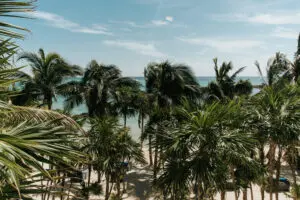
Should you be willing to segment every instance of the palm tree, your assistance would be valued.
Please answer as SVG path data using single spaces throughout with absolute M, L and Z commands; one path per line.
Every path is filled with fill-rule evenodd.
M 72 66 L 67 63 L 61 56 L 56 53 L 50 53 L 46 55 L 43 49 L 39 49 L 38 54 L 30 53 L 26 52 L 21 54 L 18 58 L 18 60 L 23 60 L 27 61 L 32 69 L 33 77 L 28 76 L 30 75 L 25 75 L 22 77 L 26 76 L 25 89 L 30 90 L 30 95 L 42 100 L 42 105 L 47 105 L 48 109 L 51 110 L 53 101 L 58 93 L 58 88 L 63 82 L 66 78 L 81 75 L 82 73 L 80 68 L 76 66 Z
M 275 56 L 270 58 L 267 63 L 266 74 L 266 79 L 264 76 L 261 69 L 260 65 L 256 60 L 255 64 L 258 69 L 259 73 L 261 77 L 264 82 L 264 85 L 270 86 L 274 85 L 284 79 L 281 78 L 284 77 L 285 77 L 286 73 L 288 73 L 290 62 L 286 57 L 285 55 L 279 52 L 275 54 Z
M 170 134 L 166 135 L 162 141 L 164 152 L 164 166 L 156 183 L 168 196 L 170 194 L 172 199 L 182 199 L 188 193 L 187 189 L 190 184 L 195 186 L 196 199 L 202 199 L 211 193 L 212 190 L 224 191 L 224 186 L 230 177 L 233 182 L 235 191 L 238 185 L 234 174 L 230 173 L 235 171 L 239 163 L 245 163 L 245 166 L 250 168 L 254 166 L 255 161 L 250 156 L 250 152 L 255 141 L 250 134 L 245 133 L 241 125 L 244 119 L 240 111 L 240 105 L 235 102 L 231 102 L 228 104 L 215 103 L 207 106 L 203 109 L 190 112 L 182 109 L 183 119 L 180 123 L 175 123 L 169 130 Z
M 135 116 L 137 110 L 137 106 L 135 101 L 137 100 L 137 95 L 140 91 L 139 89 L 139 85 L 135 85 L 138 87 L 123 87 L 117 88 L 116 92 L 114 93 L 113 100 L 113 107 L 122 117 L 123 115 L 124 123 L 124 127 L 126 127 L 127 119 L 127 117 L 130 117 Z
M 232 62 L 227 63 L 223 62 L 221 66 L 219 68 L 217 58 L 216 58 L 212 60 L 214 61 L 214 67 L 216 79 L 216 82 L 211 82 L 206 89 L 207 92 L 209 97 L 213 97 L 217 99 L 219 99 L 232 98 L 237 95 L 248 95 L 252 93 L 252 89 L 253 89 L 251 82 L 247 80 L 246 81 L 240 80 L 240 81 L 236 83 L 236 79 L 239 74 L 245 69 L 245 67 L 241 67 L 235 72 L 231 75 L 229 75 L 229 73 L 233 68 Z
M 289 144 L 285 153 L 284 158 L 285 160 L 288 164 L 290 168 L 293 180 L 292 187 L 292 192 L 291 192 L 294 197 L 294 200 L 298 200 L 300 197 L 299 189 L 300 189 L 298 184 L 297 183 L 297 177 L 296 172 L 298 165 L 298 155 L 299 157 L 298 145 L 299 141 L 295 141 L 295 142 Z
M 95 116 L 102 116 L 106 114 L 116 114 L 117 112 L 113 107 L 111 101 L 117 90 L 117 88 L 126 87 L 131 87 L 135 88 L 140 84 L 136 81 L 128 77 L 122 77 L 121 72 L 115 65 L 109 65 L 99 64 L 94 60 L 88 64 L 83 77 L 80 81 L 71 81 L 64 84 L 60 86 L 60 93 L 66 97 L 65 105 L 65 109 L 70 110 L 79 105 L 86 103 L 88 110 L 88 114 L 90 117 Z
M 145 70 L 144 73 L 146 84 L 146 91 L 152 99 L 153 104 L 153 111 L 155 110 L 157 111 L 150 114 L 149 124 L 148 122 L 149 127 L 148 130 L 154 130 L 155 134 L 154 140 L 158 141 L 159 137 L 157 131 L 162 128 L 158 126 L 158 123 L 165 120 L 169 118 L 170 110 L 172 106 L 181 104 L 183 98 L 187 98 L 191 101 L 196 101 L 200 96 L 200 88 L 198 83 L 193 73 L 189 67 L 185 65 L 179 64 L 172 64 L 167 61 L 160 63 L 150 63 Z M 156 143 L 154 150 L 154 179 L 157 173 L 158 167 L 158 143 Z
M 0 117 L 1 121 L 0 125 L 0 129 L 2 128 L 13 127 L 25 121 L 29 124 L 35 125 L 47 121 L 54 121 L 58 126 L 62 125 L 66 128 L 70 130 L 76 130 L 81 129 L 79 125 L 71 118 L 59 113 L 49 110 L 44 110 L 35 108 L 18 106 L 12 105 L 9 101 L 15 94 L 15 92 L 10 90 L 11 85 L 20 80 L 18 79 L 13 79 L 18 73 L 18 67 L 13 69 L 0 69 Z
M 265 87 L 260 93 L 253 97 L 252 96 L 250 103 L 255 107 L 249 108 L 249 112 L 253 113 L 249 116 L 253 124 L 248 128 L 255 128 L 255 132 L 263 134 L 269 149 L 267 155 L 260 157 L 266 157 L 268 160 L 268 181 L 270 193 L 270 199 L 273 199 L 273 188 L 275 185 L 275 194 L 276 200 L 278 200 L 278 184 L 280 176 L 281 165 L 284 151 L 285 153 L 289 145 L 298 141 L 299 134 L 298 127 L 300 126 L 299 121 L 299 116 L 297 111 L 300 105 L 299 90 L 296 86 L 290 85 L 283 85 L 279 88 L 275 88 L 270 86 Z M 276 180 L 274 184 L 273 178 L 274 172 L 276 170 Z
M 15 14 L 18 13 L 23 13 L 32 12 L 34 8 L 34 2 L 36 1 L 30 0 L 26 1 L 14 0 L 2 0 L 0 3 L 0 15 L 3 19 L 4 17 L 23 18 L 27 18 L 25 17 L 27 16 Z M 1 21 L 0 24 L 1 28 L 0 35 L 6 37 L 13 38 L 17 38 L 19 39 L 24 37 L 23 34 L 16 32 L 16 30 L 26 31 L 30 31 L 22 27 L 5 22 Z
M 149 114 L 151 109 L 150 106 L 150 99 L 146 92 L 144 91 L 140 91 L 138 94 L 136 99 L 135 102 L 138 114 L 138 124 L 141 129 L 141 145 L 143 144 L 143 140 L 145 139 L 144 135 L 145 131 L 145 122 L 146 118 Z
M 297 51 L 295 53 L 294 60 L 293 62 L 289 62 L 290 66 L 289 65 L 289 69 L 286 76 L 291 80 L 291 82 L 295 83 L 299 83 L 298 81 L 300 74 L 300 33 L 298 39 Z
M 111 117 L 101 118 L 91 119 L 92 127 L 89 133 L 89 145 L 90 151 L 94 152 L 95 157 L 94 161 L 98 168 L 101 169 L 106 179 L 106 186 L 105 199 L 108 200 L 110 196 L 113 185 L 111 182 L 115 182 L 117 189 L 117 197 L 120 198 L 121 197 L 120 184 L 121 178 L 126 172 L 123 166 L 125 162 L 135 161 L 144 164 L 145 162 L 142 151 L 140 147 L 139 143 L 135 142 L 130 136 L 127 128 L 122 128 L 118 123 L 118 119 Z
M 145 70 L 144 74 L 146 83 L 146 91 L 155 97 L 158 104 L 160 108 L 172 105 L 176 105 L 180 104 L 183 97 L 189 98 L 190 100 L 194 100 L 200 96 L 200 90 L 199 85 L 193 73 L 189 67 L 185 65 L 179 64 L 172 64 L 167 61 L 160 63 L 150 63 Z

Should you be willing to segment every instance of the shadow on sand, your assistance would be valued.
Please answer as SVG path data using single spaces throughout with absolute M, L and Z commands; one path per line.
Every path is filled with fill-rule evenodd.
M 149 199 L 149 195 L 150 196 L 152 192 L 151 185 L 152 175 L 149 166 L 145 166 L 147 167 L 138 167 L 134 168 L 130 171 L 128 173 L 125 179 L 125 180 L 127 183 L 127 191 L 126 191 L 130 197 L 131 196 L 136 197 L 136 199 L 143 200 Z

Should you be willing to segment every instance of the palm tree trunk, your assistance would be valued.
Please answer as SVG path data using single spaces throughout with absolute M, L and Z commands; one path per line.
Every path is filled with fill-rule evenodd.
M 153 169 L 154 175 L 153 173 L 154 177 L 154 179 L 155 181 L 157 177 L 158 161 L 158 137 L 156 132 L 155 141 L 155 145 L 154 160 L 154 169 L 153 167 L 154 171 Z
M 121 199 L 121 194 L 120 181 L 120 175 L 117 176 L 116 185 L 117 191 L 117 195 L 116 195 L 118 199 Z
M 150 166 L 153 166 L 153 162 L 152 149 L 152 137 L 150 134 L 148 138 L 149 138 L 149 160 L 150 164 L 149 162 Z
M 293 163 L 289 163 L 289 165 L 290 167 L 293 180 L 293 182 L 292 187 L 296 187 L 297 186 L 296 173 L 296 165 Z M 295 192 L 295 197 L 294 195 L 293 199 L 296 200 L 298 199 L 298 192 Z
M 62 182 L 62 188 L 60 198 L 60 200 L 63 200 L 63 195 L 65 184 L 65 173 L 63 173 Z
M 263 168 L 264 167 L 265 157 L 264 149 L 264 145 L 262 144 L 261 143 L 259 150 L 260 164 Z M 262 174 L 262 180 L 260 189 L 261 195 L 261 200 L 264 200 L 265 198 L 265 181 L 264 174 Z
M 225 200 L 226 198 L 226 192 L 225 191 L 221 191 L 220 196 L 221 196 L 221 200 Z
M 52 108 L 52 97 L 50 94 L 48 98 L 47 96 L 46 99 L 48 110 L 51 110 Z
M 97 170 L 98 179 L 97 182 L 100 183 L 101 181 L 101 174 L 100 170 Z
M 268 155 L 269 159 L 269 185 L 270 191 L 269 189 L 270 194 L 269 192 L 269 198 L 270 196 L 269 200 L 273 200 L 273 188 L 274 184 L 273 177 L 275 161 L 275 157 L 276 145 L 272 140 L 270 143 L 270 147 Z
M 278 194 L 279 186 L 279 181 L 281 169 L 281 163 L 282 153 L 282 149 L 281 145 L 279 145 L 278 156 L 277 154 L 276 170 L 276 186 L 275 199 L 278 200 L 279 200 L 279 192 Z
M 143 136 L 144 132 L 144 118 L 142 115 L 141 120 L 141 136 Z M 143 139 L 141 139 L 141 150 L 143 147 Z
M 250 184 L 250 188 L 251 200 L 254 200 L 253 187 L 251 182 Z
M 107 174 L 105 175 L 106 179 L 106 183 L 105 196 L 105 200 L 108 200 L 110 195 L 109 196 L 110 190 L 109 181 L 110 181 L 109 179 L 109 175 Z
M 230 168 L 232 181 L 233 183 L 235 198 L 235 200 L 238 200 L 238 194 L 236 188 L 236 182 L 235 178 L 236 180 L 235 175 L 234 168 L 232 165 Z
M 247 194 L 248 196 L 247 192 L 247 188 L 244 188 L 243 191 L 243 200 L 247 200 Z
M 91 176 L 92 167 L 91 164 L 88 164 L 88 188 L 90 186 Z
M 126 127 L 127 121 L 127 116 L 128 115 L 124 114 L 124 129 Z

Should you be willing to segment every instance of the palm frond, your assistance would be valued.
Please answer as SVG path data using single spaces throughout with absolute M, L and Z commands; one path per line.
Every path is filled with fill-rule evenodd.
M 25 121 L 30 124 L 38 124 L 47 121 L 55 121 L 57 125 L 58 124 L 62 125 L 72 130 L 79 130 L 84 132 L 81 128 L 73 119 L 69 117 L 54 111 L 34 108 L 9 105 L 9 104 L 3 101 L 0 101 L 0 109 L 1 127 L 3 128 L 12 127 L 16 125 Z
M 29 18 L 23 15 L 19 15 L 19 13 L 23 13 L 32 12 L 34 9 L 34 2 L 36 1 L 30 0 L 27 1 L 23 0 L 4 0 L 0 1 L 0 15 L 3 19 L 4 17 L 21 18 Z M 0 23 L 0 35 L 5 36 L 3 37 L 17 38 L 21 39 L 25 37 L 23 34 L 16 31 L 14 30 L 26 31 L 28 32 L 29 30 L 25 28 L 12 24 L 3 21 L 1 22 Z

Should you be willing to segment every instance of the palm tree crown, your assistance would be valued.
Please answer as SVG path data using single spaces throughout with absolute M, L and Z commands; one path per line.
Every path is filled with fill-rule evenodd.
M 113 105 L 112 103 L 113 97 L 118 96 L 116 93 L 118 88 L 125 87 L 139 87 L 139 83 L 135 80 L 127 77 L 122 77 L 121 71 L 114 65 L 109 65 L 99 64 L 94 60 L 88 64 L 83 77 L 80 81 L 72 81 L 65 84 L 60 87 L 61 91 L 61 94 L 67 97 L 65 104 L 65 109 L 71 109 L 85 102 L 88 108 L 88 112 L 89 116 L 102 116 L 113 112 L 114 115 L 117 111 L 112 110 Z
M 227 97 L 232 98 L 236 95 L 247 95 L 251 94 L 253 88 L 251 83 L 247 80 L 246 81 L 240 80 L 240 81 L 236 83 L 236 81 L 237 75 L 241 73 L 245 68 L 244 66 L 240 68 L 235 72 L 231 75 L 229 75 L 229 72 L 233 69 L 233 65 L 232 62 L 227 63 L 223 62 L 221 66 L 219 68 L 217 58 L 216 58 L 212 61 L 214 61 L 214 67 L 216 78 L 216 82 L 212 82 L 208 85 L 207 89 L 209 97 L 213 96 L 218 99 L 223 99 Z
M 185 65 L 179 64 L 172 64 L 167 61 L 160 63 L 153 63 L 149 64 L 145 70 L 146 91 L 157 97 L 157 103 L 161 106 L 166 105 L 170 105 L 174 104 L 175 105 L 180 104 L 182 97 L 186 97 L 190 99 L 194 99 L 200 95 L 200 88 L 198 83 L 193 73 L 189 67 Z
M 30 75 L 22 74 L 23 78 L 27 79 L 25 82 L 24 91 L 28 94 L 27 98 L 37 98 L 42 100 L 42 105 L 47 105 L 49 110 L 52 108 L 53 98 L 55 98 L 58 93 L 58 86 L 62 84 L 63 80 L 68 77 L 79 75 L 82 73 L 80 68 L 76 66 L 72 66 L 67 63 L 59 54 L 55 53 L 50 53 L 46 55 L 43 49 L 38 50 L 38 54 L 25 52 L 21 54 L 18 58 L 18 60 L 23 60 L 27 61 L 32 69 L 33 77 L 29 76 Z

